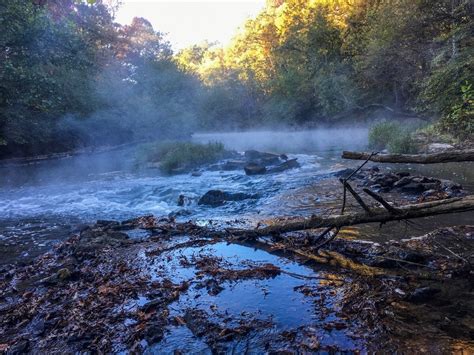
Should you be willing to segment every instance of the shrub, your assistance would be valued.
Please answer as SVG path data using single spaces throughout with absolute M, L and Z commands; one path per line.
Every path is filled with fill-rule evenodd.
M 399 124 L 394 122 L 384 121 L 373 125 L 369 132 L 369 148 L 373 149 L 380 150 L 387 148 L 389 142 L 393 140 L 395 137 L 401 135 L 402 131 Z
M 388 142 L 387 147 L 390 153 L 401 154 L 412 154 L 417 152 L 417 147 L 413 138 L 411 134 L 405 131 L 397 135 L 390 138 L 392 139 Z
M 389 152 L 398 154 L 405 153 L 405 154 L 416 153 L 417 149 L 416 143 L 412 136 L 410 128 L 402 128 L 401 123 L 384 121 L 373 126 L 369 132 L 369 148 L 378 150 L 387 149 Z
M 462 93 L 461 101 L 452 106 L 451 111 L 440 120 L 439 125 L 440 131 L 451 134 L 460 139 L 466 139 L 474 137 L 474 89 L 471 83 L 466 82 L 465 84 L 461 86 L 461 95 Z
M 223 144 L 218 142 L 205 144 L 186 142 L 167 141 L 163 142 L 147 144 L 142 151 L 141 160 L 148 162 L 159 162 L 161 171 L 169 174 L 178 169 L 191 169 L 207 163 L 211 163 L 223 158 L 226 152 Z

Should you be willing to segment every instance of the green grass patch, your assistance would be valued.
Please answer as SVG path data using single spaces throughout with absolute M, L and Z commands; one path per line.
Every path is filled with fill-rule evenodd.
M 203 144 L 188 142 L 164 141 L 163 142 L 149 143 L 144 146 L 139 156 L 140 161 L 148 163 L 159 163 L 162 171 L 169 174 L 177 171 L 188 170 L 207 164 L 215 162 L 225 157 L 227 152 L 224 148 L 224 144 L 217 142 L 213 143 Z
M 382 121 L 376 124 L 369 129 L 369 148 L 375 150 L 380 150 L 387 149 L 390 153 L 401 154 L 411 154 L 417 152 L 418 148 L 412 134 L 412 129 L 403 127 L 399 122 Z

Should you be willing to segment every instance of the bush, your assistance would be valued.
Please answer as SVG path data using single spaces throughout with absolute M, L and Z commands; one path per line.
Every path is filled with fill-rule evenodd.
M 411 134 L 407 132 L 401 132 L 399 135 L 393 136 L 387 145 L 388 150 L 390 153 L 401 154 L 412 154 L 417 152 L 417 147 L 413 138 Z
M 143 149 L 141 159 L 147 162 L 159 162 L 161 171 L 169 174 L 178 169 L 183 169 L 188 170 L 199 166 L 205 164 L 214 162 L 220 159 L 224 158 L 226 152 L 223 144 L 218 142 L 205 144 L 201 144 L 188 142 L 165 141 L 166 142 L 153 143 L 147 144 Z
M 372 127 L 369 132 L 369 148 L 378 150 L 382 150 L 387 148 L 388 142 L 392 141 L 395 137 L 399 136 L 402 132 L 399 124 L 394 122 L 383 121 L 383 122 L 378 123 Z
M 439 127 L 440 131 L 451 134 L 460 139 L 469 139 L 474 137 L 474 89 L 471 83 L 466 82 L 465 84 L 461 86 L 461 92 L 462 94 L 461 101 L 453 105 L 450 112 L 441 119 L 439 123 Z
M 388 149 L 389 152 L 398 154 L 403 153 L 407 154 L 416 153 L 417 147 L 411 133 L 408 129 L 401 127 L 400 123 L 384 121 L 373 126 L 369 132 L 369 148 L 379 150 Z

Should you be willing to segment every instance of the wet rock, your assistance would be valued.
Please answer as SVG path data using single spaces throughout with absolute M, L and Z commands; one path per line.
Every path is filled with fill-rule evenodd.
M 350 168 L 346 168 L 346 169 L 341 170 L 334 173 L 333 175 L 336 177 L 342 178 L 346 178 L 352 174 L 355 170 Z
M 440 289 L 428 287 L 421 287 L 423 288 L 419 288 L 415 289 L 412 293 L 407 296 L 406 300 L 410 302 L 417 303 L 421 303 L 426 302 L 430 300 L 437 294 L 440 292 Z
M 410 176 L 410 173 L 408 172 L 403 171 L 401 172 L 396 172 L 395 175 L 399 176 L 401 178 Z
M 382 185 L 380 186 L 384 187 L 392 187 L 396 181 L 397 182 L 399 179 L 399 177 L 393 174 L 377 174 L 375 179 L 372 181 L 376 184 Z
M 183 195 L 179 195 L 177 203 L 177 205 L 181 207 L 184 206 L 185 202 L 185 196 Z
M 253 161 L 262 159 L 266 160 L 270 160 L 279 161 L 279 155 L 271 153 L 264 152 L 260 152 L 256 150 L 249 150 L 245 151 L 244 155 L 247 160 Z
M 266 171 L 269 173 L 273 173 L 282 172 L 291 169 L 300 167 L 300 165 L 297 161 L 297 158 L 293 159 L 291 159 L 286 161 L 275 167 L 271 168 Z
M 239 170 L 245 167 L 245 166 L 248 162 L 244 160 L 229 160 L 218 166 L 218 170 L 230 171 L 235 170 Z
M 400 187 L 400 189 L 402 192 L 411 193 L 417 194 L 422 192 L 425 191 L 425 188 L 423 184 L 414 182 L 410 182 L 410 183 Z
M 198 171 L 193 171 L 191 174 L 192 177 L 198 177 L 202 175 L 202 173 Z
M 244 193 L 230 193 L 219 190 L 210 190 L 204 195 L 199 199 L 198 204 L 201 205 L 207 205 L 215 207 L 220 206 L 229 201 L 241 201 L 247 199 L 255 199 L 259 197 L 256 195 L 252 195 Z
M 108 228 L 115 227 L 120 225 L 120 222 L 109 220 L 97 220 L 96 225 L 101 227 Z
M 398 257 L 399 259 L 407 261 L 421 264 L 425 262 L 427 260 L 426 259 L 425 255 L 422 254 L 417 252 L 411 251 L 405 251 L 407 250 L 399 252 Z
M 412 178 L 408 176 L 404 176 L 399 180 L 395 182 L 393 186 L 396 188 L 402 187 L 407 185 L 411 183 L 412 182 Z
M 379 184 L 373 184 L 375 185 L 370 185 L 370 189 L 375 191 L 378 192 L 382 189 L 382 186 Z
M 253 163 L 249 163 L 251 164 L 247 164 L 244 168 L 246 175 L 261 175 L 266 173 L 267 171 L 266 167 L 262 165 L 260 165 Z

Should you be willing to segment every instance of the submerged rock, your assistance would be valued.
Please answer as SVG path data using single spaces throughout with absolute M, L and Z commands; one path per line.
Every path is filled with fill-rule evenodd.
M 243 193 L 232 193 L 226 192 L 219 190 L 210 190 L 198 200 L 198 205 L 207 205 L 215 207 L 220 206 L 224 204 L 228 201 L 239 201 L 247 199 L 255 199 L 259 196 Z

